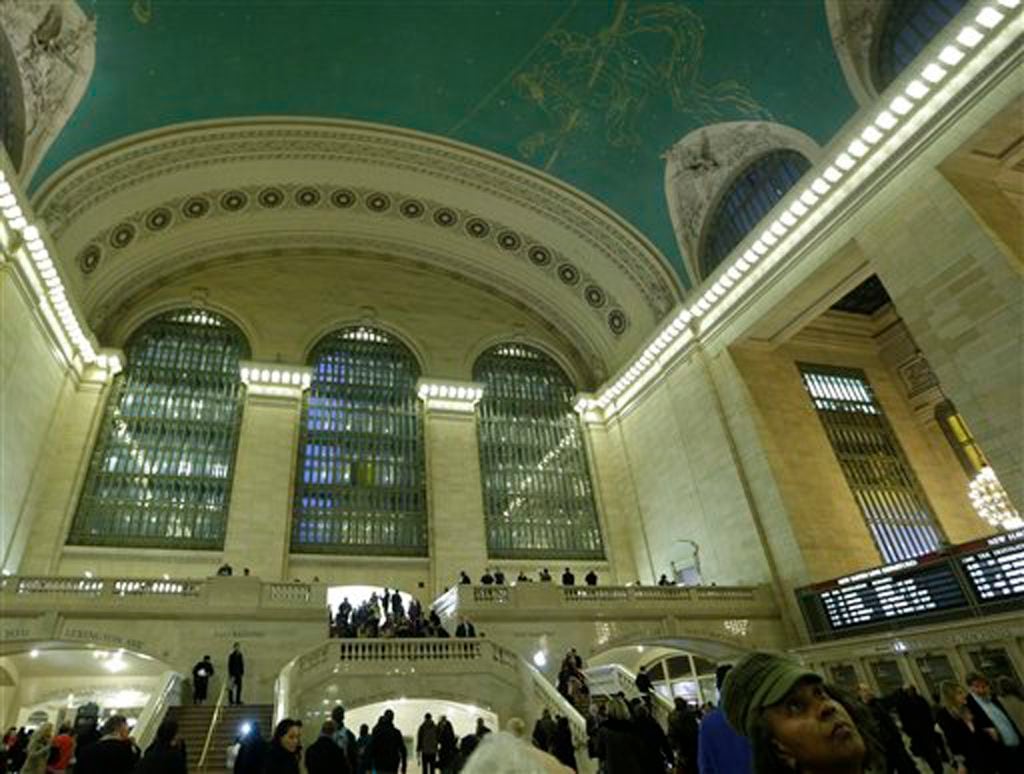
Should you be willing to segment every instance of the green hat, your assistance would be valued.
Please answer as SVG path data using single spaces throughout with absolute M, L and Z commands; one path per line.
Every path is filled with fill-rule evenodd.
M 793 687 L 802 680 L 809 678 L 822 681 L 822 676 L 786 658 L 766 652 L 754 652 L 741 659 L 729 672 L 721 688 L 720 700 L 722 710 L 729 724 L 739 733 L 748 737 L 752 736 L 754 725 L 762 709 L 769 707 L 783 700 Z

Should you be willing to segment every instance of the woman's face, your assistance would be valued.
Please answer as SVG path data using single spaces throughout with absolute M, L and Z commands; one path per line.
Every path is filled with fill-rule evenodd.
M 783 701 L 765 710 L 765 716 L 778 756 L 792 768 L 808 772 L 831 769 L 840 765 L 863 762 L 866 751 L 865 742 L 844 707 L 828 695 L 820 682 L 804 682 L 794 687 Z
M 300 741 L 300 730 L 299 726 L 290 726 L 286 734 L 281 739 L 281 743 L 285 750 L 289 752 L 294 753 L 298 748 Z

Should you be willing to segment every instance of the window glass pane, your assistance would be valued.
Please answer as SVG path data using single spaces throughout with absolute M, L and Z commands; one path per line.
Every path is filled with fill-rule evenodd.
M 426 555 L 426 495 L 421 403 L 415 392 L 420 369 L 413 354 L 395 338 L 379 330 L 357 327 L 331 333 L 317 345 L 312 356 L 313 378 L 303 402 L 291 543 L 293 553 L 343 553 L 405 555 Z
M 904 680 L 897 660 L 886 659 L 871 662 L 870 666 L 882 697 L 887 697 L 904 686 Z
M 603 550 L 580 420 L 571 403 L 575 390 L 558 365 L 538 350 L 519 344 L 498 346 L 481 355 L 474 368 L 474 378 L 485 384 L 484 395 L 478 406 L 478 439 L 488 545 L 490 556 L 530 558 L 602 558 Z
M 708 224 L 700 261 L 702 276 L 707 277 L 754 228 L 810 167 L 810 162 L 799 152 L 786 149 L 771 152 L 753 161 L 737 178 L 723 196 Z
M 103 423 L 68 542 L 74 544 L 177 548 L 222 548 L 244 395 L 239 370 L 239 360 L 248 356 L 248 347 L 240 331 L 224 318 L 203 310 L 176 310 L 148 322 L 134 335 L 126 348 L 126 370 L 115 378 L 106 407 Z
M 687 678 L 692 676 L 690 662 L 688 656 L 674 656 L 668 658 L 664 661 L 670 678 Z
M 883 21 L 878 40 L 874 72 L 875 88 L 881 93 L 908 66 L 927 45 L 962 9 L 968 0 L 889 0 L 889 9 Z
M 890 563 L 932 552 L 940 547 L 941 536 L 930 505 L 863 373 L 857 370 L 808 365 L 800 365 L 803 381 L 821 420 L 852 492 L 884 561 Z

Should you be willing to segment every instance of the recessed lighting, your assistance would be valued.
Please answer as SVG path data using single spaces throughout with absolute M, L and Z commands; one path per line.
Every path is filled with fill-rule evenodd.
M 922 99 L 929 91 L 928 87 L 919 80 L 915 79 L 908 84 L 904 92 L 910 97 L 916 100 Z
M 816 178 L 811 184 L 811 188 L 816 194 L 823 195 L 830 190 L 830 186 L 825 181 L 820 178 Z
M 842 170 L 846 171 L 854 167 L 856 163 L 854 159 L 847 153 L 841 153 L 836 159 L 836 165 L 840 167 Z
M 858 139 L 854 139 L 848 147 L 848 152 L 857 158 L 861 158 L 867 154 L 869 150 L 866 144 Z
M 39 657 L 40 653 L 40 651 L 36 649 L 32 649 L 29 653 L 30 658 L 34 659 Z
M 932 83 L 937 83 L 943 79 L 946 74 L 946 70 L 934 62 L 927 65 L 922 71 L 922 77 L 926 80 Z
M 913 109 L 913 104 L 905 97 L 899 94 L 890 104 L 890 109 L 894 112 L 900 115 L 905 115 Z
M 999 4 L 1007 8 L 1013 9 L 1017 8 L 1020 4 L 1020 0 L 996 0 Z
M 800 201 L 807 206 L 809 207 L 813 206 L 818 200 L 820 198 L 814 193 L 810 189 L 802 193 L 800 197 Z
M 896 126 L 899 120 L 888 111 L 883 111 L 875 118 L 875 124 L 880 128 L 884 130 L 889 130 Z
M 743 264 L 745 262 L 752 265 L 759 260 L 759 256 L 752 250 L 747 250 L 742 257 L 738 260 L 737 265 L 741 271 L 745 271 L 747 267 Z
M 972 26 L 965 26 L 958 35 L 956 39 L 959 43 L 970 48 L 973 48 L 978 45 L 985 36 Z
M 938 56 L 939 60 L 950 66 L 956 66 L 965 56 L 963 52 L 954 46 L 949 45 L 942 50 Z
M 779 219 L 784 225 L 788 227 L 792 227 L 796 225 L 797 219 L 791 211 L 783 212 Z
M 833 166 L 829 166 L 823 171 L 822 176 L 830 183 L 837 183 L 841 178 L 843 174 Z
M 789 210 L 792 214 L 798 218 L 803 216 L 807 212 L 807 208 L 802 202 L 798 200 L 793 203 L 790 207 Z

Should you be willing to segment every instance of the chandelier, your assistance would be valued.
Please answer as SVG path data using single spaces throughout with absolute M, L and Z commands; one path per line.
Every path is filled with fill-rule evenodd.
M 1011 530 L 1024 527 L 1024 520 L 1013 506 L 1006 491 L 990 466 L 984 466 L 969 484 L 969 496 L 975 509 L 980 517 L 995 527 L 1005 530 Z

